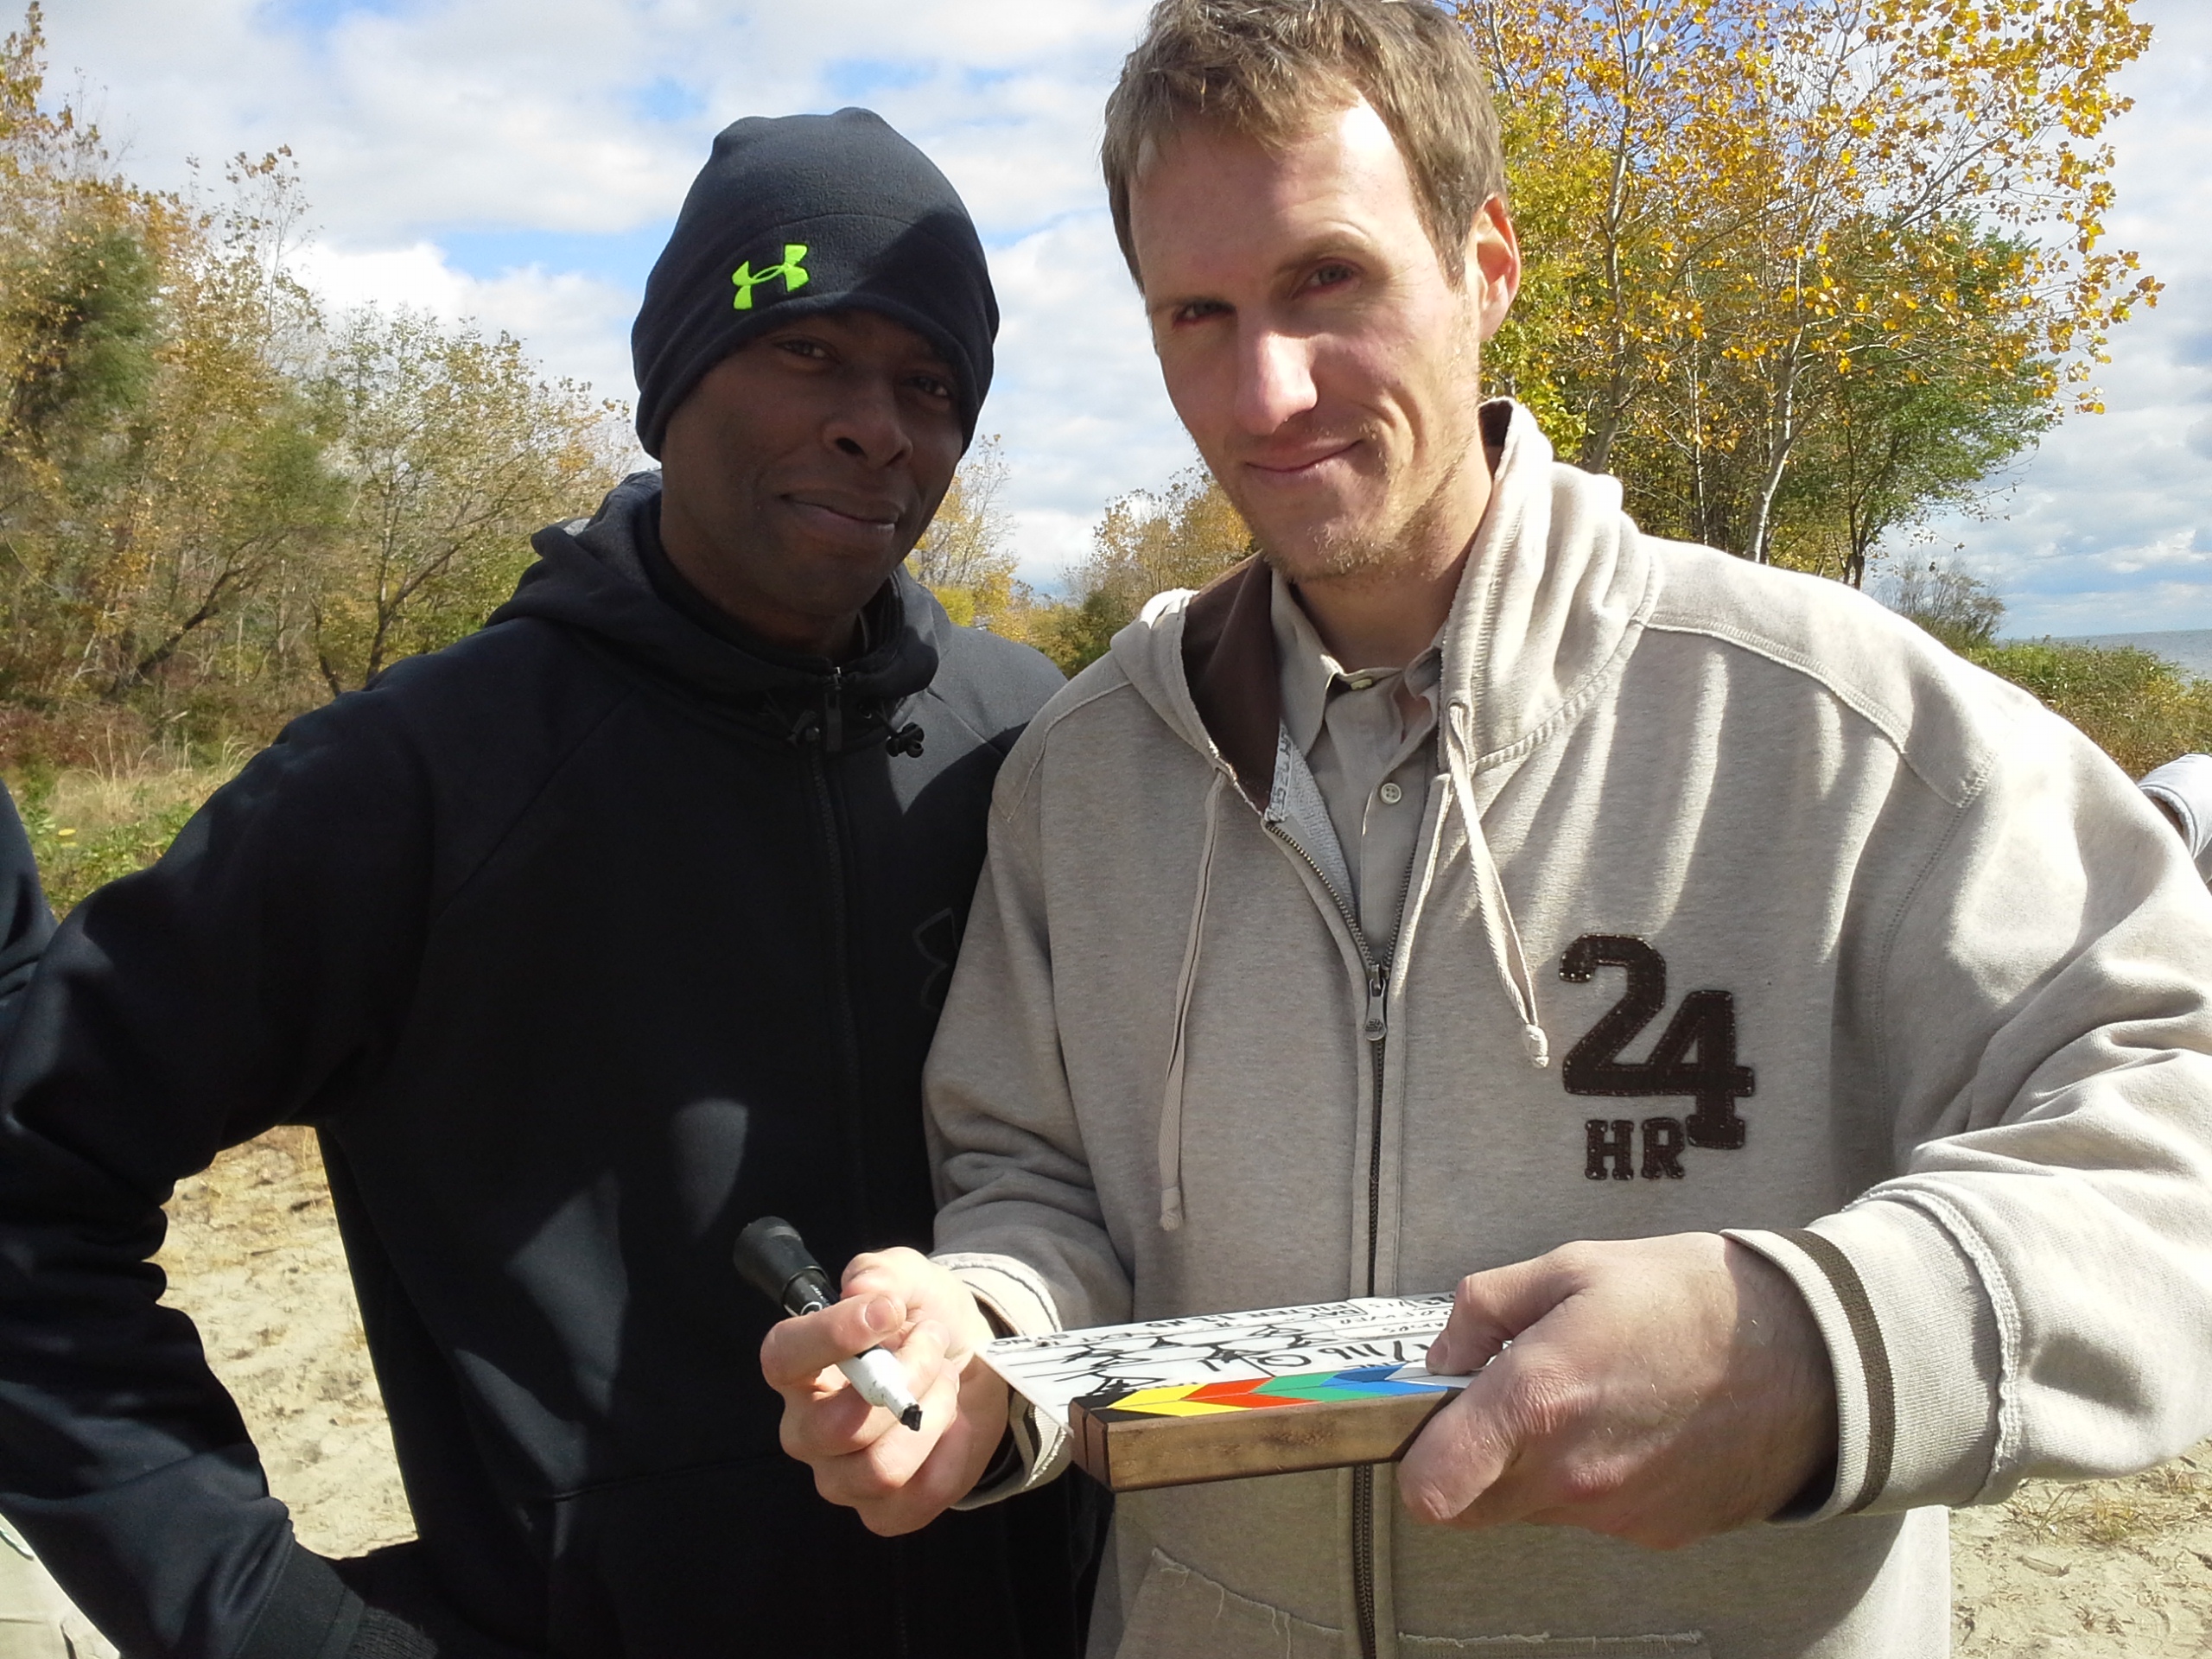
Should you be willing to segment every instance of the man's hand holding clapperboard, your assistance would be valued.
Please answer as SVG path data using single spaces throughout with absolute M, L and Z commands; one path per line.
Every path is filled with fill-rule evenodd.
M 1048 1337 L 998 1338 L 982 1348 L 981 1358 L 1039 1413 L 1068 1430 L 1075 1462 L 1114 1491 L 1395 1460 L 1402 1455 L 1428 1418 L 1471 1378 L 1429 1373 L 1425 1359 L 1452 1310 L 1451 1294 L 1408 1298 L 1371 1298 L 1237 1313 L 1212 1314 L 1073 1331 Z
M 925 1414 L 917 1398 L 949 1393 L 963 1370 L 993 1376 L 1070 1434 L 1074 1461 L 1110 1491 L 1127 1491 L 1390 1460 L 1402 1457 L 1428 1418 L 1471 1379 L 1429 1373 L 1425 1358 L 1452 1314 L 1452 1295 L 1376 1298 L 1095 1327 L 1048 1336 L 975 1341 L 963 1357 L 928 1314 L 914 1332 L 912 1382 L 885 1346 L 834 1361 L 861 1397 L 856 1408 L 880 1408 L 912 1429 Z M 776 1356 L 833 1306 L 825 1277 L 785 1223 L 766 1217 L 746 1230 L 737 1252 L 740 1268 L 796 1320 L 763 1351 L 772 1379 L 786 1387 L 821 1388 L 826 1349 L 791 1356 L 791 1376 L 782 1376 Z M 861 1257 L 848 1277 L 847 1298 L 870 1303 L 870 1268 L 887 1259 Z M 850 1450 L 861 1460 L 905 1452 L 896 1441 L 880 1450 L 866 1431 Z M 884 1308 L 886 1332 L 906 1322 Z
M 997 1338 L 971 1292 L 947 1266 L 905 1248 L 861 1255 L 847 1266 L 837 1304 L 773 1326 L 762 1345 L 763 1376 L 785 1396 L 784 1446 L 814 1469 L 817 1490 L 886 1536 L 915 1529 L 991 1480 L 1005 1457 L 1010 1409 L 1066 1426 L 1077 1457 L 1116 1490 L 1397 1460 L 1399 1495 L 1414 1521 L 1474 1529 L 1522 1522 L 1579 1526 L 1668 1548 L 1770 1515 L 1791 1496 L 1772 1475 L 1776 1450 L 1801 1444 L 1803 1402 L 1825 1401 L 1833 1439 L 1834 1389 L 1820 1341 L 1792 1325 L 1795 1292 L 1777 1268 L 1718 1235 L 1686 1234 L 1653 1240 L 1584 1242 L 1463 1278 L 1453 1293 L 1078 1329 L 1047 1338 Z M 893 1351 L 925 1416 L 918 1433 L 861 1397 L 837 1366 L 877 1344 Z M 1044 1375 L 1033 1375 L 1023 1354 L 1044 1355 Z

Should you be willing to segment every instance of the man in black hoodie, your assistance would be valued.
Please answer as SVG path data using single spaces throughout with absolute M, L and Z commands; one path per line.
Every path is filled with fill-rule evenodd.
M 0 1072 L 0 1505 L 93 1620 L 134 1659 L 375 1659 L 375 1656 L 1072 1655 L 1087 1536 L 1069 1503 L 958 1515 L 912 1539 L 876 1539 L 777 1450 L 779 1408 L 755 1358 L 775 1312 L 732 1272 L 734 1233 L 764 1211 L 789 1217 L 830 1263 L 893 1242 L 927 1248 L 932 1212 L 918 1079 L 982 854 L 988 798 L 1001 756 L 1058 677 L 1034 652 L 958 627 L 898 568 L 942 498 L 988 383 L 996 315 L 980 245 L 960 201 L 933 166 L 868 113 L 738 123 L 721 135 L 651 281 L 634 336 L 642 440 L 665 471 L 629 479 L 594 516 L 541 532 L 537 563 L 485 630 L 296 722 L 189 823 L 163 861 L 81 904 L 48 946 Z M 219 1150 L 282 1122 L 316 1125 L 419 1535 L 416 1544 L 335 1565 L 301 1548 L 189 1321 L 157 1306 L 162 1199 Z

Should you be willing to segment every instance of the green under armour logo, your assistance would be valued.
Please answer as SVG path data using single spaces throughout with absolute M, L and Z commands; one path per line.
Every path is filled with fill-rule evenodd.
M 783 263 L 754 273 L 749 261 L 741 264 L 732 275 L 736 289 L 733 308 L 741 311 L 753 308 L 753 290 L 757 285 L 780 276 L 787 294 L 806 286 L 810 277 L 803 263 L 810 250 L 806 245 L 785 245 Z

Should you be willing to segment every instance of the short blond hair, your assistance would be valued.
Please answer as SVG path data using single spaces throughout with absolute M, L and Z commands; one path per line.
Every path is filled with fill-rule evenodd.
M 1141 284 L 1130 230 L 1130 188 L 1152 153 L 1183 121 L 1204 119 L 1269 145 L 1287 143 L 1363 98 L 1385 123 L 1404 161 L 1425 228 L 1447 276 L 1456 286 L 1465 279 L 1465 241 L 1485 201 L 1505 192 L 1503 156 L 1486 73 L 1465 30 L 1430 0 L 1158 0 L 1107 104 L 1102 161 L 1117 238 L 1133 276 Z

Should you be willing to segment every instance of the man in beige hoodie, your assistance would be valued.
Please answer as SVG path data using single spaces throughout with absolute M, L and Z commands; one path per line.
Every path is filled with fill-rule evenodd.
M 989 858 L 929 1071 L 931 1125 L 942 1166 L 938 1255 L 860 1257 L 839 1306 L 772 1333 L 763 1368 L 785 1396 L 785 1441 L 829 1496 L 891 1532 L 1058 1475 L 1065 1452 L 971 1356 L 994 1329 L 1031 1332 L 1198 1312 L 1458 1288 L 1433 1366 L 1483 1371 L 1399 1465 L 1124 1495 L 1091 1635 L 1097 1655 L 1914 1655 L 1948 1648 L 1947 1505 L 2000 1499 L 2024 1477 L 2108 1474 L 2176 1452 L 2212 1426 L 2212 901 L 2150 804 L 2071 728 L 1846 588 L 1639 534 L 1611 481 L 1559 465 L 1525 410 L 1478 397 L 1478 355 L 1513 301 L 1520 266 L 1478 63 L 1444 12 L 1389 0 L 1164 0 L 1108 107 L 1107 182 L 1173 401 L 1263 552 L 1201 594 L 1164 594 L 1036 719 L 998 779 Z M 927 1408 L 918 1434 L 859 1402 L 830 1364 L 879 1340 L 899 1352 Z

